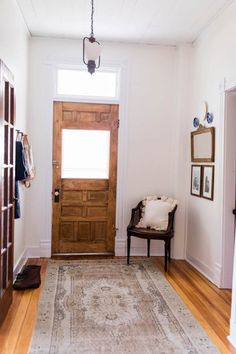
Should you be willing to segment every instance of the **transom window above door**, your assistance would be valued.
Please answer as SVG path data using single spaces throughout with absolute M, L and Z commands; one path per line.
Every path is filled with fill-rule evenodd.
M 96 100 L 115 101 L 119 100 L 119 71 L 97 71 L 92 75 L 85 70 L 73 69 L 69 69 L 57 68 L 56 73 L 56 87 L 55 98 L 65 98 L 92 100 L 92 101 Z

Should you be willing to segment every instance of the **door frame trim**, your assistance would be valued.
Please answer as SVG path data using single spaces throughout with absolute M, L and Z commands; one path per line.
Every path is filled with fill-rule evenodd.
M 120 121 L 118 132 L 118 145 L 117 168 L 117 185 L 116 208 L 116 224 L 115 226 L 117 230 L 115 240 L 115 256 L 121 256 L 125 255 L 126 249 L 126 229 L 127 209 L 128 211 L 127 202 L 127 197 L 128 193 L 127 186 L 127 180 L 128 158 L 127 154 L 128 148 L 128 125 L 127 98 L 129 75 L 130 70 L 128 70 L 127 65 L 120 65 L 120 91 L 119 114 L 119 123 Z
M 227 100 L 229 95 L 231 91 L 236 91 L 236 77 L 227 80 L 223 79 L 219 85 L 220 99 L 220 117 L 223 117 L 220 121 L 219 129 L 221 133 L 220 135 L 220 147 L 221 155 L 219 160 L 220 170 L 220 177 L 221 181 L 220 188 L 220 193 L 222 204 L 220 208 L 220 216 L 222 248 L 221 259 L 221 269 L 220 282 L 219 286 L 222 288 L 231 288 L 232 284 L 233 269 L 234 249 L 234 241 L 231 236 L 234 235 L 234 227 L 231 222 L 229 228 L 229 218 L 234 216 L 228 214 L 228 202 L 229 202 L 227 197 L 230 186 L 228 184 L 228 178 L 229 174 L 228 167 L 226 159 L 229 152 L 229 149 L 227 145 L 227 128 L 229 125 L 229 118 L 226 108 Z M 229 264 L 229 258 L 230 256 L 232 265 Z
M 117 168 L 116 215 L 116 225 L 117 231 L 115 239 L 115 255 L 121 256 L 125 255 L 126 247 L 126 229 L 127 213 L 128 208 L 127 205 L 127 181 L 128 159 L 127 153 L 128 139 L 128 102 L 127 98 L 129 77 L 130 73 L 130 66 L 127 60 L 103 60 L 103 66 L 112 68 L 115 70 L 120 70 L 120 98 L 118 102 L 112 102 L 104 99 L 98 103 L 115 103 L 119 105 L 119 121 L 120 123 L 118 131 L 118 145 Z M 69 57 L 49 56 L 44 62 L 44 64 L 48 69 L 51 76 L 51 94 L 50 103 L 52 108 L 51 113 L 53 115 L 53 102 L 56 101 L 56 97 L 54 97 L 55 69 L 58 65 L 65 65 L 73 67 L 78 66 L 78 61 L 73 58 Z M 47 246 L 47 255 L 51 254 L 52 232 L 52 207 L 51 198 L 52 184 L 51 186 L 50 197 L 49 201 L 51 210 L 50 217 L 49 231 L 50 239 Z M 53 120 L 51 120 L 51 136 L 52 138 L 53 126 Z M 51 181 L 52 183 L 53 169 L 51 164 Z M 41 254 L 40 248 L 36 247 Z
M 53 169 L 53 192 L 61 190 L 61 197 L 56 200 L 52 197 L 52 255 L 69 253 L 74 254 L 87 253 L 110 253 L 115 254 L 115 230 L 114 226 L 116 222 L 116 203 L 118 144 L 119 104 L 101 104 L 73 102 L 54 101 L 53 110 L 53 161 L 57 161 L 56 165 Z M 110 132 L 109 153 L 109 177 L 100 179 L 98 178 L 63 178 L 62 173 L 62 147 L 63 129 L 71 129 L 106 130 Z M 80 198 L 78 201 L 79 205 L 74 205 L 73 198 L 66 196 L 66 191 L 73 191 L 78 191 Z M 80 236 L 81 228 L 86 223 L 88 228 L 84 238 Z M 100 192 L 98 199 L 94 198 L 90 199 L 90 190 Z M 72 231 L 69 232 L 69 237 L 63 231 L 63 225 L 69 224 Z M 76 112 L 81 112 L 89 115 L 89 119 L 78 116 Z M 95 207 L 95 213 L 90 215 L 89 209 Z M 70 115 L 64 117 L 64 113 L 70 112 Z M 77 208 L 75 213 L 69 209 Z M 64 211 L 67 206 L 70 206 L 67 212 Z M 77 238 L 79 242 L 71 242 Z M 77 221 L 76 225 L 72 222 Z M 101 211 L 96 213 L 97 209 Z M 101 116 L 105 113 L 105 117 Z M 103 238 L 101 234 L 102 230 Z

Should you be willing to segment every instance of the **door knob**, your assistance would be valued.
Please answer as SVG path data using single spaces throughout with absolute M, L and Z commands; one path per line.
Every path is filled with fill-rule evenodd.
M 54 201 L 55 203 L 59 203 L 60 197 L 60 190 L 59 189 L 55 189 L 54 192 Z
M 232 213 L 235 215 L 236 215 L 236 209 L 233 209 Z
M 59 161 L 55 160 L 53 160 L 52 163 L 52 165 L 56 167 L 57 168 L 59 168 Z

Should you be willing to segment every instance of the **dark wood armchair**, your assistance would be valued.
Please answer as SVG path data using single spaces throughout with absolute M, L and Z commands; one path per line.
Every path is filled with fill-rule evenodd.
M 150 257 L 150 240 L 163 240 L 165 243 L 165 263 L 164 267 L 166 273 L 167 270 L 167 259 L 170 263 L 171 255 L 171 240 L 174 235 L 174 220 L 175 212 L 177 208 L 177 204 L 175 207 L 168 215 L 168 225 L 167 230 L 155 230 L 148 228 L 137 228 L 136 226 L 141 218 L 143 205 L 141 200 L 136 207 L 132 209 L 131 219 L 129 224 L 127 228 L 127 263 L 129 266 L 130 258 L 131 236 L 140 238 L 147 239 L 147 256 Z

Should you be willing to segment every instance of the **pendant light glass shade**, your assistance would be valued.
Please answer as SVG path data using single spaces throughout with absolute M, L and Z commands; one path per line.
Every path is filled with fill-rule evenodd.
M 102 48 L 100 44 L 96 41 L 92 42 L 88 39 L 86 40 L 85 41 L 85 56 L 87 60 L 92 60 L 96 61 L 99 57 L 101 53 Z

